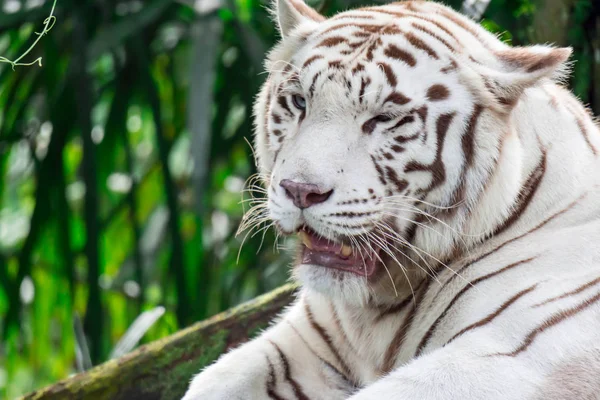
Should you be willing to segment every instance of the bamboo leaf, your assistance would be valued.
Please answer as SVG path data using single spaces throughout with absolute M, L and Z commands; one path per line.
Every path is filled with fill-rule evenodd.
M 161 306 L 151 309 L 140 314 L 134 321 L 126 332 L 113 349 L 109 357 L 111 359 L 120 357 L 128 353 L 133 350 L 144 335 L 158 320 L 165 312 L 165 308 Z

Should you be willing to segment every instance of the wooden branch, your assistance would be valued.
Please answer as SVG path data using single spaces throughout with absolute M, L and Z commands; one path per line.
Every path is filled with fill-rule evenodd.
M 118 359 L 109 361 L 89 371 L 71 377 L 58 383 L 25 396 L 20 400 L 55 400 L 74 399 L 97 400 L 177 400 L 182 397 L 192 377 L 204 367 L 210 364 L 230 348 L 236 346 L 254 336 L 267 326 L 272 319 L 287 305 L 293 300 L 296 287 L 292 285 L 286 285 L 274 291 L 176 333 L 168 337 L 148 344 Z

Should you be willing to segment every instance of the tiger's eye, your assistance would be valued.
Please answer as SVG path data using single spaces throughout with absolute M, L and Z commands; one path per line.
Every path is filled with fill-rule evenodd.
M 383 123 L 388 122 L 392 120 L 392 117 L 388 115 L 384 114 L 381 114 L 371 119 L 374 121 Z
M 306 108 L 306 102 L 305 98 L 299 95 L 296 94 L 292 96 L 292 102 L 296 108 L 297 108 L 300 110 L 305 110 Z

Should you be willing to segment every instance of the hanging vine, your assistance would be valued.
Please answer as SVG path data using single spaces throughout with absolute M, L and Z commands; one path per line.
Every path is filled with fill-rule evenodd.
M 29 66 L 33 65 L 37 63 L 41 68 L 42 64 L 42 57 L 38 57 L 38 58 L 31 62 L 21 62 L 21 60 L 27 56 L 33 49 L 41 39 L 44 36 L 52 29 L 56 21 L 56 17 L 53 15 L 56 5 L 57 0 L 54 0 L 49 16 L 43 21 L 44 27 L 42 32 L 34 32 L 38 37 L 26 51 L 15 60 L 13 61 L 1 56 L 0 57 L 0 62 L 9 63 L 14 71 L 16 66 Z

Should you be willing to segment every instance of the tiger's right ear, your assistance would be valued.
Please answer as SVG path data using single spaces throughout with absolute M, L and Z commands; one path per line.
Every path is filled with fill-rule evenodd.
M 305 22 L 320 22 L 326 19 L 316 11 L 301 0 L 274 0 L 274 14 L 276 18 L 280 34 L 282 38 L 286 38 L 294 28 Z

